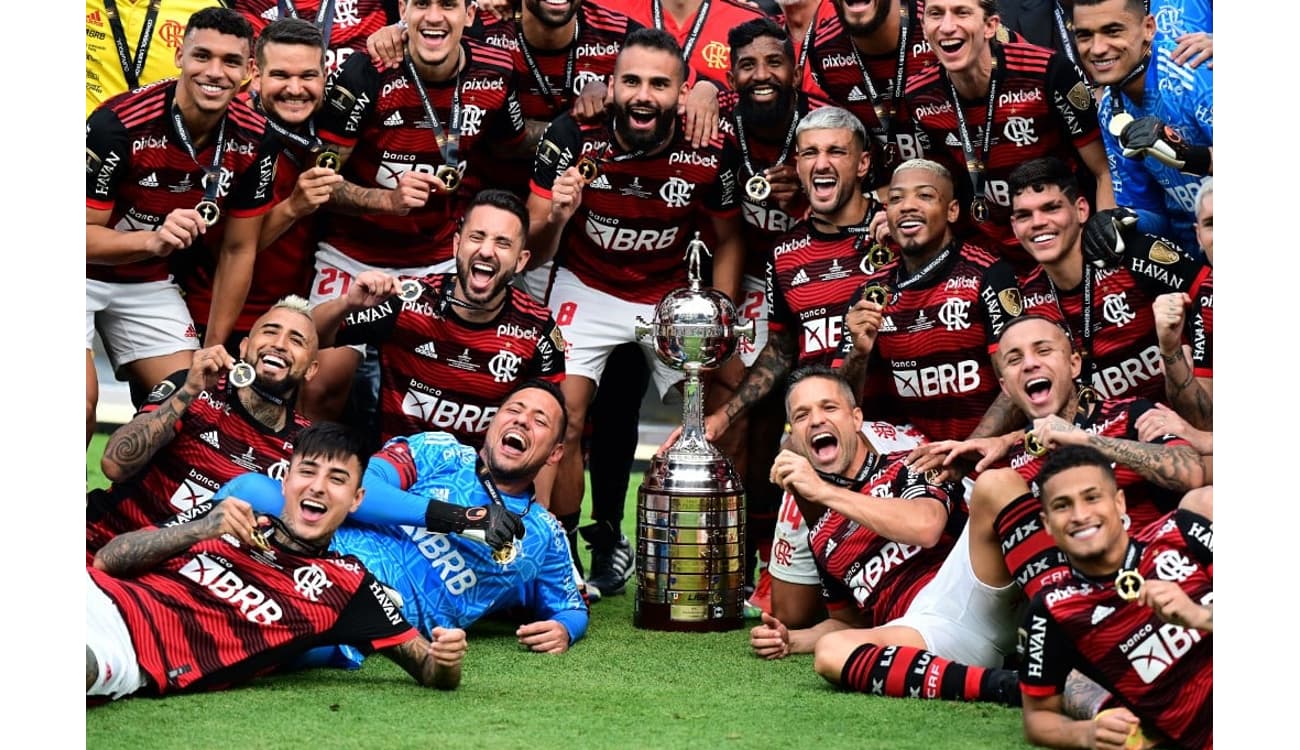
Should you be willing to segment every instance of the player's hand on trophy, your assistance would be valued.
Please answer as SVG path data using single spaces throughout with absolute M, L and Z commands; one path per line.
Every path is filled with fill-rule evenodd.
M 1136 226 L 1138 221 L 1138 214 L 1131 209 L 1122 207 L 1098 211 L 1088 218 L 1083 231 L 1083 252 L 1085 259 L 1098 269 L 1118 267 L 1126 246 L 1122 235 L 1129 229 Z
M 691 87 L 684 100 L 680 110 L 685 126 L 684 134 L 693 147 L 700 148 L 704 146 L 717 136 L 720 117 L 717 86 L 706 80 L 701 80 Z
M 704 430 L 704 439 L 711 443 L 716 442 L 726 432 L 730 425 L 730 420 L 727 416 L 724 409 L 720 409 L 703 417 Z M 661 455 L 670 449 L 681 436 L 683 429 L 679 424 L 669 435 L 660 446 L 656 453 Z
M 1173 168 L 1189 174 L 1204 176 L 1210 174 L 1212 160 L 1210 147 L 1190 144 L 1175 130 L 1155 117 L 1143 117 L 1128 123 L 1121 132 L 1119 139 L 1125 157 L 1137 159 L 1150 156 Z
M 379 29 L 366 38 L 366 50 L 375 68 L 380 72 L 390 68 L 395 68 L 402 64 L 406 50 L 407 36 L 407 25 L 404 20 L 399 22 Z
M 752 628 L 750 634 L 750 644 L 753 651 L 756 656 L 770 660 L 783 658 L 790 653 L 790 639 L 787 627 L 776 618 L 765 612 L 761 612 L 761 624 Z

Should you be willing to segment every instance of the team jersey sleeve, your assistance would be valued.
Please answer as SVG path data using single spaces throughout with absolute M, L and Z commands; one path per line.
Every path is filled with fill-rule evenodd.
M 1040 592 L 1030 604 L 1023 627 L 1019 631 L 1021 650 L 1024 655 L 1020 669 L 1021 688 L 1027 694 L 1041 699 L 1063 693 L 1066 679 L 1076 661 L 1076 651 L 1051 616 L 1042 597 L 1045 592 Z
M 508 145 L 514 144 L 522 140 L 526 135 L 526 124 L 521 104 L 518 97 L 519 88 L 516 75 L 512 74 L 507 84 L 505 101 L 503 107 L 495 112 L 486 130 L 487 142 Z
M 257 472 L 247 472 L 225 483 L 213 497 L 213 502 L 219 502 L 229 497 L 233 497 L 249 503 L 255 513 L 263 513 L 278 516 L 283 509 L 283 488 L 281 483 L 264 474 Z
M 559 523 L 554 517 L 549 517 L 547 527 L 552 534 L 541 569 L 533 581 L 530 593 L 530 602 L 538 620 L 554 620 L 561 623 L 570 635 L 570 646 L 584 636 L 589 623 L 589 611 L 579 592 L 567 540 Z
M 365 654 L 395 646 L 418 637 L 418 631 L 403 618 L 400 607 L 390 598 L 384 588 L 374 576 L 367 571 L 360 586 L 341 614 L 328 636 L 337 643 L 351 645 Z M 349 558 L 353 563 L 361 564 L 357 558 Z
M 739 200 L 737 186 L 737 175 L 739 168 L 740 157 L 738 147 L 731 140 L 719 135 L 720 148 L 719 153 L 719 165 L 717 179 L 709 185 L 703 195 L 703 205 L 706 210 L 714 214 L 728 214 L 739 210 Z
M 548 317 L 542 332 L 538 339 L 537 344 L 530 368 L 530 375 L 557 383 L 563 380 L 565 376 L 565 361 L 564 352 L 565 346 L 562 333 L 552 317 Z
M 1205 283 L 1211 272 L 1211 267 L 1203 260 L 1192 255 L 1173 241 L 1153 234 L 1128 232 L 1125 238 L 1125 248 L 1119 264 L 1131 273 L 1145 290 L 1154 295 L 1170 292 L 1182 292 L 1192 294 Z
M 403 309 L 402 303 L 396 296 L 374 306 L 351 313 L 344 318 L 335 335 L 335 346 L 363 344 L 377 344 L 388 340 L 396 329 L 397 320 Z
M 128 171 L 130 163 L 130 146 L 128 133 L 115 113 L 106 107 L 101 107 L 90 115 L 86 123 L 86 191 L 88 208 L 99 210 L 109 210 L 113 208 L 117 185 Z
M 376 106 L 380 87 L 380 75 L 367 55 L 363 54 L 350 55 L 332 78 L 325 101 L 317 115 L 317 124 L 319 135 L 323 140 L 347 147 L 355 145 L 359 136 L 361 125 Z
M 548 127 L 538 145 L 534 160 L 533 173 L 530 183 L 530 191 L 550 201 L 554 180 L 571 165 L 576 162 L 581 151 L 581 135 L 578 125 L 571 115 L 565 113 L 556 118 Z
M 1209 378 L 1213 376 L 1213 328 L 1212 324 L 1213 312 L 1213 281 L 1212 274 L 1208 274 L 1191 294 L 1192 304 L 1186 315 L 1187 334 L 1191 344 L 1193 372 L 1198 377 Z
M 961 507 L 964 495 L 961 483 L 955 481 L 931 482 L 927 476 L 928 472 L 915 472 L 909 467 L 899 472 L 892 488 L 895 497 L 903 499 L 915 499 L 924 498 L 934 500 L 943 505 L 946 512 L 951 515 L 954 509 Z M 900 454 L 896 460 L 905 460 L 906 454 Z
M 270 210 L 275 200 L 274 187 L 276 166 L 283 146 L 280 140 L 269 130 L 260 138 L 254 160 L 236 180 L 225 200 L 231 216 L 236 217 L 256 216 Z
M 178 370 L 154 386 L 147 395 L 136 416 L 154 411 L 170 400 L 177 390 L 183 387 L 188 377 L 188 370 Z M 177 430 L 183 421 L 183 415 L 177 422 Z
M 983 275 L 980 291 L 980 305 L 985 324 L 986 343 L 990 356 L 997 351 L 997 343 L 1002 331 L 1010 321 L 1024 314 L 1023 295 L 1011 266 L 1008 262 L 999 259 L 991 264 Z
M 786 238 L 782 237 L 768 252 L 768 256 L 765 266 L 765 287 L 767 302 L 767 318 L 769 331 L 775 333 L 781 332 L 795 323 L 793 314 L 790 309 L 777 278 L 777 273 L 775 265 L 775 248 Z
M 1063 125 L 1076 149 L 1097 140 L 1101 135 L 1095 102 L 1085 82 L 1084 75 L 1062 52 L 1058 51 L 1053 54 L 1048 63 L 1046 74 L 1047 89 L 1051 94 L 1052 104 L 1058 119 Z

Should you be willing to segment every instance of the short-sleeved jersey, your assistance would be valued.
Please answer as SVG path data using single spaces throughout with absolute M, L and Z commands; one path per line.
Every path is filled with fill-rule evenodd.
M 911 423 L 932 440 L 966 440 L 1001 390 L 991 361 L 1000 333 L 1007 322 L 1023 313 L 1022 296 L 1011 266 L 983 249 L 964 243 L 922 279 L 901 281 L 902 259 L 898 259 L 871 274 L 850 299 L 856 302 L 868 285 L 880 284 L 891 290 L 867 370 L 890 373 L 889 381 L 870 377 L 864 398 L 885 403 L 898 421 Z M 846 358 L 853 346 L 852 341 L 841 341 L 841 359 Z
M 212 390 L 201 391 L 187 408 L 176 426 L 176 434 L 138 473 L 106 489 L 87 493 L 86 534 L 88 552 L 96 551 L 115 535 L 156 523 L 175 514 L 204 512 L 217 489 L 234 477 L 253 470 L 279 480 L 286 474 L 296 435 L 310 423 L 290 408 L 284 428 L 274 432 L 249 415 L 224 376 Z M 153 389 L 140 413 L 151 412 L 168 402 L 185 382 L 188 371 L 179 371 Z
M 855 114 L 866 128 L 871 142 L 872 164 L 870 183 L 877 186 L 888 184 L 894 168 L 904 160 L 922 157 L 924 148 L 917 140 L 911 120 L 911 113 L 902 98 L 907 83 L 919 75 L 923 69 L 938 65 L 933 52 L 922 34 L 919 11 L 913 9 L 911 21 L 904 17 L 898 41 L 900 48 L 886 54 L 868 55 L 857 49 L 851 36 L 836 13 L 820 16 L 807 57 L 808 71 L 815 82 L 835 104 Z M 876 110 L 877 104 L 889 113 L 889 127 L 887 132 Z M 898 83 L 900 55 L 902 59 L 902 80 Z M 871 92 L 874 88 L 877 98 L 873 101 Z M 881 144 L 881 138 L 887 138 L 888 144 Z M 895 100 L 895 88 L 900 96 Z
M 1212 377 L 1212 270 L 1202 262 L 1186 257 L 1166 241 L 1144 235 L 1129 242 L 1119 268 L 1098 270 L 1084 263 L 1084 278 L 1075 289 L 1058 291 L 1042 267 L 1029 274 L 1022 283 L 1026 311 L 1064 324 L 1070 330 L 1076 351 L 1085 352 L 1084 331 L 1085 284 L 1092 280 L 1091 353 L 1085 357 L 1083 377 L 1106 398 L 1139 396 L 1154 401 L 1166 401 L 1164 374 L 1161 365 L 1152 304 L 1158 295 L 1170 292 L 1184 292 L 1192 296 L 1192 309 L 1185 314 L 1185 338 L 1193 350 L 1193 369 L 1198 377 Z
M 107 227 L 121 231 L 142 230 L 155 231 L 174 209 L 193 208 L 205 198 L 205 170 L 212 166 L 219 133 L 223 133 L 219 185 L 215 198 L 223 218 L 257 216 L 271 209 L 278 146 L 267 134 L 266 119 L 238 98 L 231 102 L 222 124 L 194 159 L 183 146 L 174 123 L 176 79 L 170 79 L 118 96 L 101 106 L 87 120 L 86 153 L 86 204 L 89 209 L 110 211 Z M 105 282 L 138 282 L 167 280 L 169 258 L 153 258 L 120 265 L 87 264 L 87 277 Z
M 1149 156 L 1136 159 L 1124 157 L 1117 138 L 1104 128 L 1102 135 L 1110 168 L 1117 205 L 1138 209 L 1140 230 L 1169 237 L 1199 256 L 1195 232 L 1195 197 L 1202 177 L 1184 173 Z M 1123 110 L 1134 118 L 1155 117 L 1173 129 L 1185 143 L 1202 146 L 1213 146 L 1213 71 L 1203 64 L 1194 69 L 1174 63 L 1170 56 L 1177 44 L 1170 38 L 1157 34 L 1153 42 L 1150 64 L 1145 74 L 1143 96 L 1140 104 L 1121 94 Z M 1099 120 L 1108 124 L 1116 111 L 1113 87 L 1103 87 L 1098 104 Z
M 459 88 L 460 108 L 459 162 L 464 176 L 457 192 L 431 194 L 426 205 L 403 216 L 372 214 L 357 216 L 329 213 L 322 239 L 353 260 L 383 268 L 409 268 L 436 264 L 453 257 L 452 237 L 465 206 L 483 186 L 484 175 L 494 167 L 489 149 L 502 143 L 517 143 L 525 134 L 509 53 L 465 37 L 460 44 L 466 63 L 454 79 L 434 84 L 411 81 L 406 64 L 378 72 L 367 55 L 354 55 L 339 68 L 318 117 L 320 135 L 325 141 L 353 149 L 341 171 L 346 180 L 365 188 L 393 189 L 406 171 L 432 172 L 445 163 L 416 85 L 423 86 L 443 133 L 451 133 L 454 95 Z
M 861 224 L 831 233 L 823 232 L 809 219 L 803 220 L 790 232 L 780 237 L 769 255 L 766 276 L 766 291 L 769 305 L 767 318 L 770 333 L 776 335 L 798 328 L 796 367 L 818 364 L 829 364 L 836 358 L 843 330 L 844 311 L 851 303 L 855 291 L 873 269 L 865 251 L 871 244 L 865 230 L 874 214 L 883 209 L 873 201 Z
M 731 68 L 728 31 L 752 19 L 768 17 L 756 7 L 737 0 L 702 0 L 697 11 L 680 23 L 663 6 L 661 0 L 614 0 L 608 4 L 611 9 L 626 15 L 645 27 L 663 29 L 674 37 L 683 50 L 683 55 L 691 69 L 722 87 L 727 87 L 726 74 Z M 661 16 L 661 22 L 656 25 L 656 15 Z
M 557 262 L 575 274 L 584 285 L 632 302 L 655 304 L 669 291 L 687 284 L 685 250 L 702 213 L 731 216 L 737 212 L 735 157 L 719 136 L 697 149 L 682 136 L 683 126 L 678 122 L 669 146 L 655 155 L 629 158 L 604 123 L 579 124 L 566 112 L 551 123 L 538 146 L 530 190 L 548 201 L 556 178 L 586 154 L 600 163 L 599 174 L 582 192 L 582 200 L 561 238 Z
M 400 17 L 398 10 L 402 0 L 335 0 L 328 47 L 325 60 L 327 73 L 334 73 L 352 53 L 366 54 L 366 39 L 384 26 L 397 21 Z M 259 35 L 270 22 L 295 15 L 284 0 L 228 0 L 228 5 L 245 16 L 254 27 L 255 34 Z M 293 0 L 292 5 L 298 18 L 315 23 L 324 0 Z
M 882 456 L 874 454 L 867 458 L 875 464 L 865 479 L 854 489 L 864 495 L 881 498 L 897 498 L 899 502 L 939 502 L 949 516 L 939 543 L 929 548 L 893 541 L 834 510 L 827 510 L 809 530 L 809 544 L 822 581 L 824 598 L 831 610 L 855 604 L 866 619 L 866 627 L 881 625 L 903 615 L 916 594 L 937 572 L 966 522 L 965 499 L 961 482 L 953 481 L 936 484 L 909 469 L 904 463 L 909 451 L 901 451 Z
M 380 429 L 382 440 L 432 430 L 446 431 L 475 448 L 481 447 L 488 425 L 505 396 L 519 383 L 534 377 L 559 382 L 564 378 L 563 338 L 547 308 L 512 286 L 501 311 L 488 323 L 472 323 L 462 319 L 448 300 L 456 279 L 452 273 L 424 278 L 421 298 L 407 302 L 394 298 L 347 316 L 336 334 L 336 345 L 368 343 L 378 346 L 380 359 Z
M 314 273 L 313 263 L 322 212 L 317 212 L 293 222 L 274 242 L 257 253 L 249 290 L 234 327 L 237 333 L 250 331 L 255 321 L 282 298 L 291 294 L 308 297 Z M 219 223 L 201 237 L 188 263 L 172 265 L 178 276 L 178 282 L 185 291 L 185 301 L 194 321 L 208 321 L 212 301 L 212 287 L 224 225 Z M 275 170 L 272 206 L 291 197 L 300 173 L 314 165 L 314 155 L 299 144 L 290 142 L 271 129 L 268 134 L 279 143 L 279 154 Z M 261 111 L 246 93 L 239 96 Z
M 1023 274 L 1033 269 L 1033 259 L 1019 244 L 1010 227 L 1010 195 L 1007 179 L 1014 168 L 1033 158 L 1055 156 L 1076 171 L 1081 165 L 1077 150 L 1101 137 L 1095 107 L 1081 73 L 1063 54 L 1024 42 L 992 43 L 995 65 L 993 83 L 997 88 L 988 154 L 983 152 L 990 96 L 960 100 L 971 144 L 984 168 L 984 196 L 988 203 L 990 217 L 984 222 L 972 222 L 980 243 L 1003 254 Z M 927 156 L 951 166 L 965 216 L 973 195 L 954 103 L 954 93 L 944 68 L 935 64 L 909 79 L 906 97 L 912 118 L 923 137 Z
M 1213 649 L 1212 634 L 1162 621 L 1152 608 L 1122 599 L 1115 591 L 1113 580 L 1099 581 L 1073 571 L 1068 579 L 1043 589 L 1032 599 L 1020 635 L 1025 657 L 1020 669 L 1021 687 L 1027 695 L 1043 698 L 1063 694 L 1067 675 L 1075 668 L 1104 688 L 1143 721 L 1184 748 L 1211 748 L 1214 721 L 1212 717 Z M 1136 569 L 1144 579 L 1176 582 L 1199 605 L 1213 604 L 1213 574 L 1191 554 L 1180 514 L 1169 514 L 1149 542 L 1131 541 L 1130 551 L 1138 554 Z
M 86 0 L 86 116 L 104 102 L 130 88 L 120 60 L 106 3 L 102 0 Z M 140 86 L 176 76 L 175 54 L 182 46 L 185 28 L 191 15 L 201 9 L 218 5 L 229 6 L 229 2 L 222 0 L 169 0 L 159 5 L 152 23 L 152 33 L 144 40 L 147 51 L 143 68 L 135 86 Z M 121 22 L 129 57 L 129 63 L 133 68 L 148 14 L 150 0 L 116 0 L 115 5 Z
M 146 572 L 122 579 L 88 566 L 88 574 L 122 612 L 142 672 L 148 675 L 158 694 L 222 689 L 283 666 L 313 647 L 346 643 L 366 653 L 404 643 L 419 635 L 358 558 L 328 552 L 317 558 L 282 547 L 271 534 L 272 550 L 246 547 L 229 535 L 202 541 Z
M 527 533 L 516 542 L 517 558 L 504 566 L 492 559 L 489 546 L 455 535 L 433 533 L 412 526 L 382 527 L 347 523 L 336 533 L 331 549 L 360 558 L 373 573 L 400 594 L 403 614 L 425 634 L 435 627 L 467 627 L 487 614 L 525 606 L 540 620 L 558 619 L 576 641 L 585 631 L 589 612 L 578 590 L 567 540 L 556 518 L 532 501 L 532 497 L 501 493 L 502 500 L 508 509 L 521 516 Z M 444 433 L 421 433 L 389 441 L 371 461 L 390 464 L 389 480 L 407 493 L 465 507 L 486 506 L 492 501 L 476 475 L 476 451 Z M 376 472 L 367 471 L 366 486 L 377 480 Z
M 484 13 L 477 18 L 482 21 L 483 40 L 486 44 L 509 51 L 519 88 L 517 94 L 525 119 L 550 123 L 561 114 L 570 111 L 577 97 L 590 82 L 607 82 L 612 75 L 617 56 L 627 35 L 643 26 L 621 13 L 607 9 L 592 2 L 580 2 L 576 22 L 576 38 L 562 49 L 540 49 L 525 42 L 520 25 L 513 18 L 501 21 Z M 508 160 L 496 165 L 488 179 L 491 186 L 507 189 L 526 199 L 532 167 L 532 160 Z
M 797 90 L 796 98 L 795 122 L 790 125 L 788 144 L 785 139 L 788 133 L 782 132 L 781 138 L 774 142 L 758 138 L 751 127 L 744 126 L 743 119 L 737 127 L 739 99 L 734 93 L 723 97 L 719 127 L 732 151 L 739 156 L 737 182 L 742 185 L 755 174 L 776 166 L 783 153 L 785 157 L 782 163 L 794 166 L 795 154 L 793 131 L 800 119 L 812 110 L 830 105 L 825 99 Z M 788 208 L 782 208 L 774 198 L 756 200 L 741 189 L 739 197 L 743 221 L 742 228 L 745 250 L 744 274 L 760 278 L 764 277 L 766 261 L 775 242 L 780 236 L 793 230 L 800 217 L 806 214 L 809 208 L 807 199 L 802 192 L 797 192 Z M 739 130 L 744 128 L 748 153 L 748 165 L 739 138 Z

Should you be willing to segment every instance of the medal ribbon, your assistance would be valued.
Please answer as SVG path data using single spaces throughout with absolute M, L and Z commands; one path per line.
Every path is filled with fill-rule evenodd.
M 480 454 L 476 458 L 476 477 L 488 495 L 492 503 L 508 511 L 500 492 L 492 478 L 488 469 Z M 530 493 L 528 503 L 524 511 L 520 516 L 521 518 L 528 515 L 536 497 Z
M 1094 289 L 1095 277 L 1094 267 L 1085 262 L 1084 268 L 1082 316 L 1083 331 L 1080 337 L 1082 341 L 1082 353 L 1087 375 L 1085 382 L 1091 383 L 1096 372 L 1097 367 L 1092 350 Z M 1057 308 L 1067 329 L 1073 334 L 1069 321 L 1061 301 L 1061 292 L 1049 278 L 1052 287 Z
M 221 165 L 225 147 L 224 130 L 227 118 L 223 113 L 216 137 L 213 159 L 211 166 L 204 168 L 204 176 L 205 201 L 214 202 L 217 196 L 220 184 Z M 172 112 L 173 125 L 181 144 L 194 162 L 201 167 L 192 139 L 186 127 L 179 107 L 173 103 Z
M 900 10 L 900 36 L 896 69 L 895 74 L 890 82 L 891 101 L 887 102 L 882 100 L 870 76 L 856 44 L 850 44 L 850 48 L 863 78 L 871 104 L 878 120 L 879 126 L 872 129 L 872 133 L 882 145 L 887 147 L 892 131 L 893 110 L 901 103 L 910 25 L 907 9 L 903 6 Z
M 1126 572 L 1136 572 L 1142 548 L 1136 541 L 1130 538 L 1125 554 L 1124 560 L 1119 570 L 1116 572 L 1115 577 L 1117 579 Z M 1076 568 L 1071 563 L 1071 570 L 1078 577 L 1086 581 L 1095 582 L 1094 578 L 1083 573 Z
M 572 95 L 573 78 L 575 70 L 580 26 L 575 18 L 573 38 L 570 45 L 565 65 L 565 75 L 562 89 L 558 94 L 552 90 L 547 80 L 536 63 L 529 49 L 529 45 L 525 37 L 522 22 L 517 22 L 517 42 L 527 65 L 538 87 L 539 93 L 547 99 L 557 111 L 563 108 L 565 97 Z
M 440 153 L 445 163 L 451 167 L 458 167 L 459 159 L 460 119 L 461 110 L 460 87 L 460 78 L 458 73 L 454 81 L 453 98 L 450 116 L 450 134 L 443 129 L 416 69 L 412 58 L 408 55 L 404 60 L 407 71 L 420 98 L 423 108 L 431 123 Z
M 1146 53 L 1134 69 L 1124 76 L 1122 80 L 1111 86 L 1111 98 L 1112 120 L 1116 116 L 1125 112 L 1123 101 L 1123 89 L 1136 78 L 1145 74 L 1150 63 L 1151 53 L 1149 48 Z
M 314 24 L 321 30 L 323 39 L 323 49 L 328 50 L 333 26 L 335 0 L 321 0 Z M 296 6 L 293 0 L 277 0 L 277 7 L 280 19 L 288 16 L 297 19 L 299 18 Z
M 1066 22 L 1061 4 L 1057 0 L 1053 5 L 1053 16 L 1058 35 L 1062 43 L 1063 50 L 1066 56 L 1077 68 L 1081 65 L 1078 58 L 1077 49 L 1074 44 L 1074 37 L 1071 31 L 1071 24 Z
M 711 0 L 703 0 L 697 13 L 695 21 L 682 48 L 682 58 L 689 64 L 690 57 L 704 24 L 711 4 Z M 653 22 L 656 29 L 664 30 L 664 24 L 662 0 L 653 0 L 652 5 Z
M 115 0 L 104 0 L 105 13 L 108 17 L 120 65 L 125 77 L 128 91 L 139 87 L 139 80 L 146 62 L 149 47 L 160 6 L 162 0 L 150 0 L 137 43 L 133 61 L 130 54 L 125 32 Z
M 860 491 L 865 484 L 867 479 L 881 463 L 881 456 L 868 450 L 868 455 L 854 478 L 850 479 L 837 474 L 832 474 L 815 469 L 816 474 L 822 479 L 837 486 L 850 489 L 854 491 Z
M 782 165 L 788 158 L 790 148 L 793 142 L 796 129 L 800 120 L 798 103 L 796 102 L 795 110 L 791 116 L 791 121 L 779 155 L 772 166 Z M 750 175 L 754 176 L 758 175 L 751 162 L 749 149 L 743 126 L 743 120 L 738 110 L 735 115 L 736 129 L 744 166 Z
M 315 152 L 320 150 L 322 146 L 322 141 L 317 135 L 314 118 L 309 118 L 306 125 L 308 133 L 306 136 L 289 130 L 279 123 L 262 105 L 258 93 L 250 91 L 250 98 L 255 108 L 266 116 L 267 125 L 281 138 L 309 152 Z M 297 158 L 290 152 L 286 150 L 285 155 L 301 166 Z
M 985 166 L 982 160 L 988 157 L 990 151 L 996 104 L 1000 69 L 999 61 L 1000 45 L 993 45 L 994 56 L 981 150 L 977 156 L 969 132 L 964 112 L 959 95 L 952 81 L 948 79 L 965 160 L 974 195 L 972 199 L 972 203 L 984 200 Z

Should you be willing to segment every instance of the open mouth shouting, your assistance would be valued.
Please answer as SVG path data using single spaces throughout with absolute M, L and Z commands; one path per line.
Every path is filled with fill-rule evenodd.
M 1052 382 L 1048 377 L 1035 377 L 1030 379 L 1025 383 L 1024 390 L 1026 397 L 1035 417 L 1047 416 L 1055 411 L 1051 408 Z
M 813 462 L 820 468 L 828 467 L 835 462 L 839 455 L 839 441 L 834 432 L 827 430 L 822 430 L 813 433 L 809 439 L 809 446 Z

